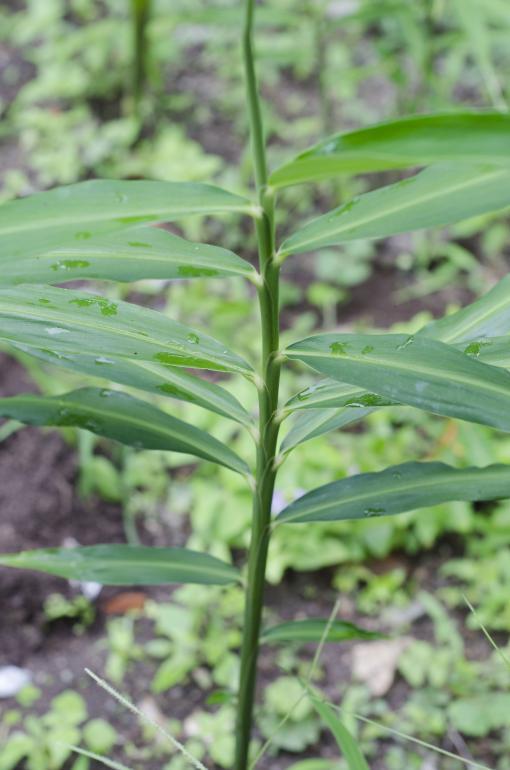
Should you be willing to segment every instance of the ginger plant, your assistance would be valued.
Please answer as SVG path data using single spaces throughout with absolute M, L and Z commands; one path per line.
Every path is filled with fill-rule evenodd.
M 186 453 L 243 475 L 253 492 L 251 541 L 245 567 L 240 569 L 209 555 L 184 549 L 101 544 L 83 548 L 38 550 L 0 556 L 0 564 L 113 585 L 189 583 L 223 584 L 240 580 L 246 593 L 237 712 L 235 770 L 248 769 L 260 645 L 269 642 L 321 638 L 328 621 L 294 622 L 263 630 L 264 587 L 269 542 L 275 526 L 313 526 L 313 522 L 390 515 L 451 500 L 493 500 L 510 496 L 510 472 L 504 464 L 459 469 L 435 462 L 414 462 L 341 479 L 304 494 L 273 519 L 271 506 L 280 463 L 302 441 L 360 420 L 375 409 L 402 405 L 510 431 L 510 278 L 504 278 L 487 295 L 454 314 L 429 324 L 413 336 L 383 332 L 364 334 L 329 332 L 280 348 L 279 287 L 281 266 L 291 255 L 356 239 L 380 239 L 398 233 L 442 226 L 510 205 L 510 117 L 496 112 L 439 114 L 402 118 L 352 132 L 334 135 L 269 173 L 253 46 L 254 0 L 246 0 L 242 44 L 255 189 L 252 200 L 211 185 L 165 181 L 87 181 L 6 203 L 0 209 L 0 340 L 52 364 L 158 396 L 158 405 L 115 389 L 88 387 L 54 397 L 24 394 L 0 400 L 0 416 L 33 425 L 72 426 L 136 447 Z M 250 281 L 260 308 L 260 358 L 256 371 L 241 355 L 208 335 L 147 308 L 60 285 L 75 279 L 128 282 L 151 278 L 196 280 L 234 278 Z M 274 228 L 278 193 L 284 187 L 347 175 L 422 166 L 420 173 L 362 195 L 303 225 L 281 243 Z M 259 243 L 257 267 L 221 246 L 194 244 L 153 225 L 194 215 L 212 216 L 218 213 L 250 217 Z M 255 460 L 243 458 L 210 434 L 173 416 L 175 399 L 189 402 L 234 422 L 256 438 Z M 298 362 L 326 378 L 281 404 L 280 374 Z M 252 385 L 257 408 L 243 406 L 227 388 L 197 375 L 200 370 L 243 375 Z M 338 620 L 328 630 L 338 641 L 354 631 Z

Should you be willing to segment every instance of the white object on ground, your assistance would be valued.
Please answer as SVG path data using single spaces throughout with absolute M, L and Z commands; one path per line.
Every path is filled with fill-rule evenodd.
M 31 681 L 31 674 L 26 670 L 16 666 L 8 665 L 10 666 L 0 667 L 0 698 L 6 698 L 13 697 Z

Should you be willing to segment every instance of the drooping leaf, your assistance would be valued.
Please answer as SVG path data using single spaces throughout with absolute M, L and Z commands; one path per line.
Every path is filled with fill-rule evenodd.
M 47 573 L 74 580 L 97 582 L 106 585 L 160 585 L 176 583 L 188 583 L 221 585 L 236 582 L 239 578 L 239 573 L 236 568 L 210 555 L 182 548 L 160 548 L 111 544 L 77 548 L 58 548 L 27 551 L 15 554 L 4 554 L 0 556 L 0 566 L 34 570 Z
M 277 521 L 288 523 L 300 523 L 310 521 L 319 521 L 359 519 L 396 514 L 451 501 L 481 501 L 502 499 L 510 496 L 509 466 L 497 464 L 481 468 L 474 467 L 459 469 L 437 462 L 411 462 L 387 468 L 383 471 L 356 475 L 322 486 L 306 494 L 292 503 L 278 515 Z
M 251 279 L 256 273 L 250 264 L 226 249 L 208 245 L 191 243 L 160 228 L 139 226 L 84 238 L 76 238 L 74 234 L 59 233 L 49 245 L 38 240 L 30 241 L 24 249 L 8 249 L 0 244 L 0 285 L 11 285 L 26 283 L 62 283 L 79 279 L 95 279 L 121 281 L 136 281 L 144 279 L 184 279 L 202 277 L 243 276 Z
M 506 431 L 510 431 L 510 374 L 500 368 L 483 363 L 446 344 L 425 337 L 396 334 L 369 335 L 321 334 L 291 345 L 284 353 L 291 359 L 299 359 L 321 373 L 338 380 L 362 387 L 371 393 L 434 413 L 489 425 Z
M 74 427 L 81 428 L 128 445 L 140 448 L 189 454 L 226 466 L 240 473 L 249 473 L 249 468 L 231 449 L 207 433 L 168 414 L 147 403 L 121 392 L 107 389 L 83 388 L 60 396 L 36 396 L 28 394 L 0 399 L 0 417 L 14 419 L 26 424 L 42 426 Z
M 343 428 L 365 417 L 374 410 L 370 408 L 355 408 L 345 407 L 341 409 L 319 409 L 307 410 L 297 415 L 291 427 L 285 436 L 280 448 L 283 453 L 288 453 L 298 445 L 331 431 Z
M 510 169 L 504 168 L 457 166 L 450 164 L 429 167 L 417 175 L 360 196 L 302 227 L 284 241 L 279 252 L 279 258 L 283 259 L 291 254 L 314 250 L 320 247 L 339 244 L 351 240 L 384 238 L 399 233 L 443 226 L 487 212 L 496 211 L 510 205 Z
M 244 425 L 252 425 L 253 419 L 234 396 L 223 387 L 190 374 L 181 368 L 127 358 L 121 358 L 113 354 L 108 356 L 87 355 L 80 353 L 64 355 L 49 351 L 17 344 L 17 349 L 48 362 L 68 369 L 142 390 L 188 402 L 231 419 Z
M 271 176 L 270 183 L 275 188 L 334 177 L 339 174 L 354 174 L 417 166 L 423 166 L 445 161 L 466 164 L 493 164 L 497 166 L 510 164 L 510 116 L 496 112 L 474 113 L 463 112 L 405 117 L 351 132 L 336 134 L 327 138 L 275 171 Z
M 331 731 L 339 748 L 343 755 L 347 763 L 349 770 L 370 770 L 365 760 L 357 743 L 348 730 L 326 702 L 319 699 L 310 691 L 310 699 L 313 705 L 323 722 Z
M 111 355 L 172 366 L 180 366 L 247 373 L 251 371 L 249 364 L 214 340 L 168 318 L 161 313 L 126 302 L 113 302 L 101 296 L 59 288 L 25 285 L 0 290 L 0 339 L 49 351 L 59 355 L 72 355 L 82 354 L 104 358 Z
M 363 629 L 350 622 L 339 620 L 331 622 L 327 619 L 307 619 L 282 623 L 263 630 L 261 637 L 261 642 L 270 644 L 275 643 L 298 643 L 319 642 L 323 639 L 325 631 L 329 627 L 326 638 L 326 642 L 340 642 L 358 639 L 381 639 L 381 634 Z

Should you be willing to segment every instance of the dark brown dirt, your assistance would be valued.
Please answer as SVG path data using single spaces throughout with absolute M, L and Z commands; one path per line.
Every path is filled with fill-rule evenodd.
M 102 542 L 117 542 L 123 539 L 122 519 L 118 507 L 97 499 L 81 500 L 76 492 L 76 461 L 74 453 L 57 432 L 25 428 L 0 443 L 0 551 L 7 552 L 62 545 L 71 539 L 84 545 Z M 0 663 L 23 664 L 31 653 L 40 649 L 44 641 L 44 618 L 42 610 L 45 597 L 53 591 L 62 591 L 62 581 L 48 576 L 0 569 L 0 605 L 2 609 L 2 621 L 0 625 Z M 0 358 L 0 395 L 5 396 L 35 390 L 22 367 L 3 354 Z

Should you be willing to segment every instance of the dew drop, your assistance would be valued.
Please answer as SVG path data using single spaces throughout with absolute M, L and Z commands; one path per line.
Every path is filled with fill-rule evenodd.
M 378 516 L 383 514 L 387 512 L 386 511 L 384 507 L 374 506 L 373 507 L 369 507 L 364 510 L 363 513 L 365 517 L 369 518 Z
M 415 339 L 413 335 L 411 335 L 402 343 L 398 345 L 396 349 L 398 350 L 402 350 L 406 348 L 411 345 L 414 341 L 414 339 Z
M 51 265 L 51 269 L 54 271 L 65 271 L 73 269 L 85 268 L 90 266 L 90 262 L 83 260 L 62 260 Z
M 347 355 L 347 350 L 348 344 L 341 342 L 335 342 L 330 345 L 330 351 L 335 355 Z

